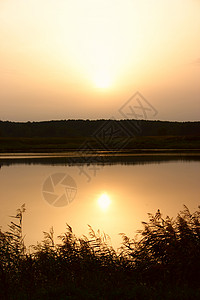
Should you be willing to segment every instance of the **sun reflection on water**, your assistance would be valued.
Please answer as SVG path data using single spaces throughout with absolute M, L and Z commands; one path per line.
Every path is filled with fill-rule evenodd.
M 106 193 L 102 193 L 98 199 L 98 204 L 101 209 L 101 210 L 106 211 L 109 207 L 111 203 L 111 201 L 109 195 Z

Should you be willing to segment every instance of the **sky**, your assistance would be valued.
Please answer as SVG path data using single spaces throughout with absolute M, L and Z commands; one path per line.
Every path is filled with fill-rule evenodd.
M 21 121 L 35 121 L 63 119 L 101 119 L 113 118 L 117 119 L 132 118 L 183 121 L 200 121 L 200 0 L 194 0 L 35 0 L 0 0 L 0 120 Z M 146 114 L 139 109 L 141 105 L 146 107 Z

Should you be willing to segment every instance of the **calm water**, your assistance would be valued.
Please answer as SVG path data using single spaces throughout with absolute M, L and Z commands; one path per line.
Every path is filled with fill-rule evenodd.
M 64 232 L 67 222 L 78 236 L 88 233 L 88 224 L 92 226 L 95 230 L 99 229 L 110 235 L 114 247 L 119 247 L 121 239 L 119 233 L 123 232 L 133 238 L 137 230 L 141 228 L 141 221 L 148 221 L 147 212 L 155 213 L 159 207 L 163 215 L 175 216 L 186 204 L 193 212 L 200 204 L 200 186 L 199 182 L 200 166 L 200 156 L 185 156 L 143 155 L 122 158 L 118 157 L 104 160 L 100 164 L 90 159 L 81 164 L 78 159 L 72 160 L 65 157 L 9 158 L 5 156 L 0 158 L 0 199 L 1 203 L 0 218 L 0 224 L 4 230 L 10 221 L 9 216 L 13 215 L 24 202 L 27 210 L 24 216 L 24 227 L 25 241 L 27 245 L 34 244 L 43 239 L 43 231 L 48 231 L 52 225 L 56 236 Z

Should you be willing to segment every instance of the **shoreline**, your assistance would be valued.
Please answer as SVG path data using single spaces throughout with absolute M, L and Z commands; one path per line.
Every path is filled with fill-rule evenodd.
M 199 156 L 200 154 L 200 149 L 168 149 L 162 148 L 164 149 L 160 149 L 156 148 L 158 149 L 124 149 L 119 151 L 94 149 L 93 151 L 74 150 L 70 149 L 62 151 L 53 151 L 53 149 L 47 149 L 43 151 L 10 151 L 0 152 L 0 158 L 7 157 L 42 157 L 40 156 L 47 157 L 77 157 L 100 156 L 113 156 L 111 155 L 120 156 L 135 156 L 142 155 L 146 156 L 153 155 L 195 155 Z
M 29 159 L 27 160 L 34 159 L 58 159 L 77 160 L 89 161 L 98 159 L 105 157 L 107 162 L 111 162 L 117 159 L 125 160 L 129 160 L 133 158 L 145 158 L 150 159 L 151 157 L 160 158 L 164 157 L 179 158 L 190 158 L 192 157 L 196 159 L 200 159 L 200 149 L 136 149 L 132 151 L 128 150 L 120 151 L 98 151 L 96 150 L 88 152 L 89 151 L 76 151 L 54 152 L 10 152 L 0 153 L 0 162 L 4 160 L 14 160 Z

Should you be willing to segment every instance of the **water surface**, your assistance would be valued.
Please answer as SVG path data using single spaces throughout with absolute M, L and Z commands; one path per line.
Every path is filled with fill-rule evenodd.
M 137 155 L 124 157 L 115 156 L 110 159 L 89 158 L 82 160 L 78 157 L 34 157 L 11 157 L 5 156 L 0 158 L 0 199 L 1 203 L 0 224 L 5 229 L 10 220 L 9 216 L 14 214 L 17 209 L 25 202 L 27 211 L 24 215 L 24 227 L 25 241 L 27 245 L 34 244 L 43 238 L 43 231 L 48 231 L 52 225 L 56 236 L 64 232 L 67 222 L 78 236 L 88 233 L 88 224 L 92 226 L 95 230 L 99 229 L 109 234 L 112 239 L 112 244 L 116 247 L 120 245 L 121 238 L 118 234 L 122 232 L 133 238 L 137 230 L 141 228 L 141 221 L 147 221 L 149 212 L 155 213 L 159 207 L 163 215 L 175 216 L 183 208 L 183 204 L 187 205 L 191 211 L 195 211 L 200 203 L 200 188 L 199 183 L 200 159 L 198 155 Z M 56 201 L 51 205 L 44 195 L 44 184 L 49 176 L 59 176 L 54 174 L 64 174 L 73 179 L 77 187 L 74 199 L 65 206 L 56 207 Z M 105 209 L 97 200 L 105 193 L 110 200 L 110 205 Z M 55 187 L 54 194 L 59 195 L 65 193 L 64 187 L 59 184 Z

